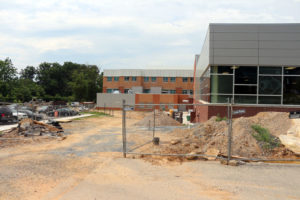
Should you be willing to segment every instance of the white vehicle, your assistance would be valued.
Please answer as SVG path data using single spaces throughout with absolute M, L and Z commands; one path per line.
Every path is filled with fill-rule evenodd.
M 78 106 L 81 104 L 78 102 L 71 102 L 71 106 L 73 107 Z
M 25 119 L 23 118 L 28 118 L 28 115 L 27 114 L 22 112 L 18 112 L 17 110 L 11 109 L 13 117 L 14 117 L 14 119 L 19 121 L 20 120 Z

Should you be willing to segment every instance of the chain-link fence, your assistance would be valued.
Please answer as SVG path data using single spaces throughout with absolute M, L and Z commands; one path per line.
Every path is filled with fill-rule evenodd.
M 256 105 L 239 105 L 231 103 L 223 104 L 145 104 L 127 105 L 123 101 L 122 117 L 123 153 L 125 158 L 127 154 L 177 157 L 191 159 L 213 159 L 251 161 L 300 161 L 300 159 L 297 154 L 297 150 L 287 145 L 291 140 L 290 136 L 299 134 L 299 142 L 300 140 L 300 133 L 297 132 L 297 119 L 290 119 L 290 113 L 296 109 L 300 110 L 300 106 Z

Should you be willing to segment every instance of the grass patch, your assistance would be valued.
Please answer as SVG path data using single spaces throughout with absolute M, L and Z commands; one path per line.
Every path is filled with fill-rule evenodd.
M 260 126 L 261 125 L 252 125 L 251 128 L 256 132 L 252 134 L 255 139 L 260 143 L 263 148 L 263 149 L 267 150 L 271 150 L 280 145 L 280 142 L 278 138 L 270 134 L 269 130 Z
M 90 118 L 94 118 L 106 116 L 112 116 L 103 112 L 97 112 L 93 111 L 95 112 L 81 112 L 79 113 L 83 115 L 84 114 L 92 114 L 92 116 L 90 116 L 79 118 L 74 119 L 74 120 L 78 120 Z
M 216 119 L 217 122 L 224 121 L 228 120 L 227 119 L 227 117 L 220 117 L 220 114 L 217 114 Z

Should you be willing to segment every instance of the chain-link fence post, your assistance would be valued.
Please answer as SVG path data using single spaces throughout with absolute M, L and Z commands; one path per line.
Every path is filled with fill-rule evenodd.
M 228 165 L 231 158 L 232 142 L 232 119 L 233 109 L 232 105 L 233 103 L 233 99 L 231 99 L 231 101 L 228 106 L 229 107 L 228 110 L 229 114 L 228 112 L 229 119 L 228 130 L 228 149 L 227 154 L 228 152 L 227 159 L 227 163 Z
M 155 136 L 155 108 L 154 106 L 153 117 L 153 140 Z
M 122 131 L 123 147 L 123 157 L 126 158 L 126 114 L 125 105 L 125 101 L 123 98 L 122 105 Z

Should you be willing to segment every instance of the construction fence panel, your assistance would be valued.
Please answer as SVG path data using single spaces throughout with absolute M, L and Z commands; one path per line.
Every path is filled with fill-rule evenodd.
M 144 156 L 166 156 L 170 159 L 194 159 L 213 160 L 217 158 L 227 160 L 228 156 L 228 138 L 229 127 L 228 113 L 226 113 L 226 117 L 222 117 L 219 113 L 214 116 L 206 123 L 192 123 L 191 120 L 195 119 L 194 106 L 197 106 L 205 112 L 209 106 L 211 110 L 217 113 L 218 107 L 222 105 L 214 105 L 201 104 L 197 105 L 191 104 L 143 104 L 127 105 L 124 101 L 123 110 L 123 133 L 123 149 L 124 157 L 128 154 L 134 154 Z M 229 104 L 224 104 L 225 107 L 229 109 Z
M 142 104 L 128 105 L 123 101 L 123 121 L 122 125 L 123 143 L 123 148 L 124 158 L 128 154 L 132 154 L 144 156 L 164 156 L 188 159 L 196 159 L 211 160 L 220 159 L 226 161 L 235 160 L 248 162 L 251 161 L 263 161 L 296 162 L 300 161 L 299 153 L 300 155 L 299 147 L 295 147 L 295 143 L 300 143 L 300 113 L 296 109 L 300 110 L 300 106 L 256 105 L 236 104 L 229 102 L 226 104 Z M 200 123 L 193 123 L 189 120 L 194 120 Z M 189 109 L 182 109 L 184 107 Z

